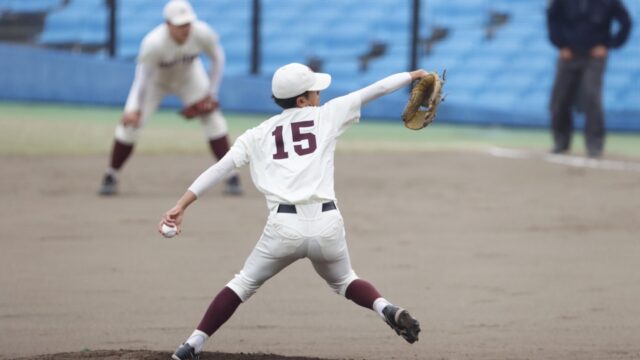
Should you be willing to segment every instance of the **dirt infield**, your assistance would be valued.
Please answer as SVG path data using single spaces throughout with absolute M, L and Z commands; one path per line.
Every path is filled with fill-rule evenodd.
M 640 172 L 574 168 L 546 162 L 537 157 L 525 159 L 496 158 L 483 153 L 428 151 L 420 154 L 339 152 L 336 159 L 336 191 L 345 220 L 354 269 L 361 277 L 371 280 L 389 300 L 407 307 L 424 325 L 420 341 L 410 346 L 394 334 L 374 313 L 358 307 L 331 292 L 306 261 L 299 261 L 266 284 L 207 344 L 204 359 L 286 359 L 275 355 L 340 359 L 639 359 L 640 351 Z M 66 156 L 50 157 L 0 156 L 0 211 L 0 359 L 168 359 L 172 351 L 194 328 L 211 299 L 241 266 L 262 230 L 267 213 L 263 197 L 250 184 L 246 168 L 241 174 L 249 192 L 242 198 L 225 198 L 220 187 L 211 191 L 190 209 L 182 236 L 172 239 L 161 239 L 155 228 L 160 216 L 209 163 L 207 156 L 159 156 L 139 155 L 132 158 L 123 175 L 121 196 L 105 199 L 95 195 L 106 156 Z

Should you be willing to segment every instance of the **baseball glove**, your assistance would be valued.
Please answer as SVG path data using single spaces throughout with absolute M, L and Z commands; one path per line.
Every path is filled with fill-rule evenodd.
M 187 119 L 191 119 L 195 117 L 208 114 L 212 112 L 219 107 L 219 103 L 209 95 L 204 98 L 182 109 L 179 113 Z
M 414 130 L 419 130 L 427 126 L 434 121 L 438 107 L 443 98 L 441 94 L 444 83 L 444 72 L 442 78 L 436 73 L 430 73 L 422 78 L 416 83 L 411 92 L 409 100 L 402 113 L 402 117 L 405 127 Z

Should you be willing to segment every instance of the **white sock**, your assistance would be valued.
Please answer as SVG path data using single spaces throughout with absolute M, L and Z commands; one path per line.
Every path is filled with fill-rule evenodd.
M 391 305 L 392 304 L 385 299 L 381 297 L 379 298 L 378 298 L 374 301 L 373 306 L 374 311 L 380 315 L 382 319 L 386 319 L 385 318 L 382 311 L 387 305 Z
M 186 341 L 186 343 L 187 343 L 194 348 L 196 353 L 200 353 L 201 352 L 205 342 L 208 338 L 209 336 L 205 333 L 201 331 L 196 329 Z
M 107 174 L 114 176 L 114 177 L 117 176 L 117 170 L 114 169 L 110 167 L 108 167 L 106 171 L 106 175 Z

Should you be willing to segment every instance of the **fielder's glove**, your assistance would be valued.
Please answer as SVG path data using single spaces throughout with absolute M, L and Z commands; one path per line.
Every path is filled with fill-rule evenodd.
M 444 72 L 442 78 L 436 73 L 430 73 L 419 80 L 412 89 L 409 100 L 402 114 L 402 119 L 406 128 L 414 130 L 419 130 L 427 126 L 434 121 L 438 107 L 443 98 L 441 94 L 444 83 Z
M 208 114 L 212 112 L 217 109 L 219 105 L 217 101 L 213 99 L 209 94 L 206 97 L 182 109 L 179 113 L 187 119 L 191 119 L 195 117 Z

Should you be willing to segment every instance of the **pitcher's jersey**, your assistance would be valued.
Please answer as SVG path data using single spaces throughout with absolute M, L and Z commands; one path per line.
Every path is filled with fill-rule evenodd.
M 177 85 L 183 81 L 196 64 L 201 65 L 200 54 L 204 52 L 212 59 L 221 59 L 221 50 L 217 33 L 203 21 L 196 21 L 192 23 L 189 36 L 184 44 L 177 44 L 170 36 L 166 23 L 159 25 L 146 35 L 142 42 L 137 61 L 153 70 L 154 81 L 166 85 Z
M 319 107 L 308 107 L 287 109 L 256 127 L 248 130 L 237 138 L 229 153 L 237 167 L 249 164 L 251 176 L 255 185 L 265 195 L 269 208 L 278 203 L 301 204 L 335 200 L 334 183 L 334 155 L 337 138 L 343 133 L 350 124 L 358 122 L 360 117 L 361 99 L 357 93 L 351 93 L 344 96 L 334 99 Z

